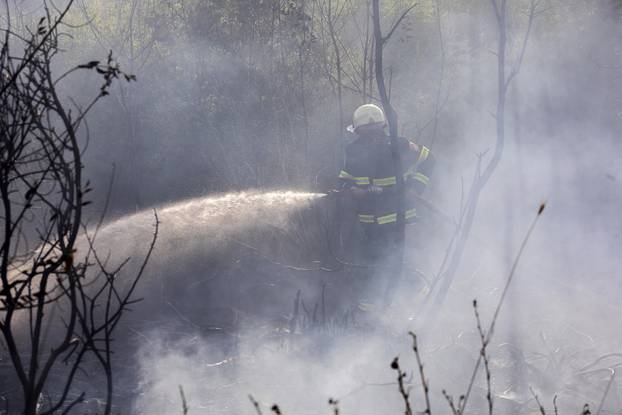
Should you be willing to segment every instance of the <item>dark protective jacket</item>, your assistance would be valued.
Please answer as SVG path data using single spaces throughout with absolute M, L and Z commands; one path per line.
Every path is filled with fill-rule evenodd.
M 363 196 L 356 198 L 356 211 L 359 221 L 365 228 L 376 227 L 397 223 L 398 201 L 396 188 L 395 165 L 392 154 L 389 137 L 384 136 L 379 139 L 364 137 L 360 137 L 346 147 L 345 165 L 339 176 L 345 188 L 357 187 L 366 189 L 373 185 L 382 187 L 383 191 L 379 194 L 368 193 Z M 416 145 L 407 139 L 399 137 L 398 143 L 401 159 L 406 194 L 405 201 L 405 218 L 407 222 L 412 222 L 416 217 L 416 204 L 414 198 L 407 196 L 412 190 L 419 195 L 429 183 L 429 178 L 434 165 L 434 159 L 428 148 Z

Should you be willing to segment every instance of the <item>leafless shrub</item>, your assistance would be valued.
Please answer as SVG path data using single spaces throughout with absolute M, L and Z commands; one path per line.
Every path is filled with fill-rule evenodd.
M 136 300 L 133 294 L 154 247 L 159 228 L 156 214 L 154 235 L 149 250 L 137 272 L 120 283 L 120 277 L 127 260 L 114 268 L 95 251 L 94 244 L 104 216 L 90 233 L 84 221 L 84 207 L 90 203 L 86 197 L 91 189 L 82 174 L 83 143 L 78 134 L 87 114 L 98 100 L 107 95 L 109 88 L 116 79 L 135 80 L 134 76 L 123 73 L 110 52 L 105 62 L 93 61 L 77 66 L 58 76 L 53 75 L 52 64 L 60 52 L 59 41 L 63 19 L 72 5 L 72 0 L 57 15 L 47 7 L 35 30 L 26 30 L 26 35 L 20 34 L 9 26 L 3 29 L 4 37 L 0 57 L 0 105 L 3 109 L 0 118 L 0 230 L 3 236 L 0 250 L 0 331 L 22 394 L 23 414 L 66 413 L 83 400 L 85 392 L 74 392 L 76 374 L 85 370 L 87 357 L 93 357 L 105 374 L 106 386 L 105 414 L 110 414 L 112 405 L 112 336 L 123 315 Z M 100 77 L 99 92 L 83 108 L 74 102 L 70 107 L 61 99 L 58 88 L 63 79 L 80 70 L 96 72 Z M 62 362 L 65 366 L 62 383 L 50 384 L 51 375 Z M 76 251 L 83 231 L 82 245 L 85 252 Z M 6 13 L 11 14 L 7 1 Z
M 395 357 L 391 363 L 390 367 L 397 372 L 397 382 L 400 394 L 403 400 L 405 407 L 405 415 L 412 415 L 412 409 L 410 403 L 410 391 L 406 388 L 405 383 L 406 373 L 402 371 L 400 366 L 398 357 Z

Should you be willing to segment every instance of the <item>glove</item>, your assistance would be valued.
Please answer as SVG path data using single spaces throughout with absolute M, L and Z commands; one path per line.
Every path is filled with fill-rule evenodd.
M 382 194 L 383 190 L 383 188 L 379 186 L 373 185 L 372 185 L 367 188 L 368 193 L 379 195 L 377 194 Z

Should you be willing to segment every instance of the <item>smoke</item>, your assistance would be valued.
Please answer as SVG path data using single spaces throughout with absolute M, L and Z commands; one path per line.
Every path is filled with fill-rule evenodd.
M 335 319 L 342 317 L 344 298 L 336 287 L 342 274 L 293 275 L 297 282 L 280 293 L 263 291 L 233 303 L 244 310 L 231 338 L 191 327 L 172 337 L 168 328 L 154 328 L 145 333 L 147 340 L 139 345 L 138 361 L 142 383 L 133 407 L 140 413 L 167 413 L 181 406 L 177 385 L 183 386 L 193 412 L 252 413 L 253 409 L 246 396 L 251 393 L 267 413 L 269 404 L 278 403 L 286 413 L 324 413 L 329 396 L 340 400 L 343 413 L 399 413 L 402 404 L 389 363 L 398 354 L 410 372 L 416 368 L 406 331 L 418 330 L 432 390 L 433 405 L 438 411 L 446 405 L 440 391 L 445 388 L 457 398 L 466 388 L 480 346 L 471 303 L 477 297 L 485 328 L 490 320 L 517 249 L 541 201 L 549 204 L 525 253 L 490 347 L 496 406 L 501 413 L 524 413 L 535 408 L 530 386 L 550 408 L 553 395 L 559 394 L 559 407 L 574 412 L 586 402 L 597 408 L 609 380 L 606 368 L 616 362 L 602 361 L 590 366 L 599 356 L 619 350 L 621 338 L 614 328 L 619 286 L 617 278 L 620 225 L 616 208 L 622 198 L 617 185 L 620 175 L 616 98 L 606 92 L 620 89 L 594 76 L 593 57 L 610 47 L 599 24 L 620 32 L 598 16 L 585 16 L 582 9 L 563 10 L 576 21 L 546 21 L 547 27 L 536 24 L 521 71 L 509 90 L 507 140 L 502 163 L 483 193 L 476 222 L 459 275 L 432 328 L 419 319 L 421 297 L 413 296 L 414 277 L 405 276 L 395 308 L 385 315 L 374 316 L 369 324 L 360 316 L 354 327 L 339 336 L 320 326 L 288 332 L 296 290 L 300 288 L 310 313 L 320 298 L 318 286 L 328 280 L 328 301 Z M 409 230 L 408 262 L 427 276 L 435 276 L 453 229 L 446 216 L 456 217 L 476 166 L 477 154 L 489 152 L 494 142 L 495 58 L 490 54 L 496 34 L 489 9 L 472 14 L 448 12 L 444 17 L 447 74 L 441 97 L 447 97 L 436 139 L 427 125 L 438 79 L 438 59 L 412 61 L 393 49 L 394 85 L 406 85 L 393 93 L 405 132 L 424 144 L 433 144 L 439 162 L 428 197 L 445 215 L 426 211 L 419 224 Z M 472 410 L 485 406 L 485 380 L 477 377 Z M 421 410 L 422 403 L 416 370 L 412 379 L 414 405 Z M 513 45 L 518 45 L 525 21 L 516 21 Z M 615 408 L 616 386 L 605 400 Z M 255 278 L 257 269 L 240 269 L 247 278 Z M 607 67 L 620 58 L 605 53 Z M 207 309 L 198 299 L 193 312 Z M 318 111 L 310 116 L 318 122 L 324 116 Z M 212 292 L 209 302 L 221 304 Z M 439 54 L 434 48 L 428 48 L 431 57 Z M 408 111 L 412 107 L 429 110 Z M 576 24 L 584 25 L 578 34 Z
M 487 2 L 467 8 L 442 8 L 445 62 L 437 133 L 432 128 L 440 71 L 440 50 L 434 13 L 418 16 L 412 32 L 396 32 L 387 49 L 386 63 L 392 72 L 392 101 L 398 112 L 403 134 L 431 147 L 438 162 L 427 197 L 438 210 L 423 210 L 419 223 L 408 229 L 407 268 L 393 308 L 386 313 L 346 314 L 355 302 L 361 268 L 323 262 L 328 250 L 324 218 L 316 212 L 326 200 L 313 193 L 252 191 L 175 201 L 156 209 L 162 223 L 157 248 L 140 288 L 144 302 L 129 315 L 118 347 L 123 350 L 119 365 L 132 374 L 119 389 L 133 412 L 155 414 L 181 412 L 180 384 L 193 413 L 254 413 L 248 394 L 261 402 L 264 414 L 274 402 L 286 413 L 328 413 L 328 397 L 337 398 L 343 414 L 398 413 L 403 410 L 390 362 L 396 355 L 408 373 L 415 409 L 424 407 L 408 330 L 417 331 L 431 388 L 433 412 L 445 411 L 443 388 L 457 399 L 465 391 L 481 346 L 471 303 L 476 297 L 486 329 L 522 239 L 541 202 L 548 205 L 527 247 L 489 348 L 495 405 L 499 413 L 526 413 L 536 409 L 530 386 L 549 409 L 555 393 L 562 413 L 575 413 L 586 402 L 597 408 L 611 378 L 608 369 L 618 364 L 614 356 L 598 361 L 600 356 L 621 351 L 622 339 L 619 330 L 619 250 L 622 227 L 618 209 L 622 200 L 620 69 L 620 23 L 589 2 L 558 2 L 536 21 L 521 70 L 508 90 L 507 137 L 502 161 L 481 197 L 476 221 L 458 275 L 433 325 L 421 318 L 421 274 L 431 281 L 437 274 L 480 154 L 489 159 L 495 141 L 496 57 L 496 23 Z M 136 175 L 136 183 L 121 183 L 115 207 L 122 212 L 217 189 L 273 186 L 297 179 L 305 171 L 301 141 L 284 150 L 287 133 L 300 137 L 300 118 L 289 124 L 262 111 L 261 99 L 274 76 L 265 60 L 270 48 L 256 49 L 242 41 L 239 55 L 227 54 L 213 45 L 175 38 L 173 53 L 147 69 L 133 90 L 119 91 L 119 103 L 133 93 L 134 119 L 115 116 L 122 105 L 92 122 L 93 136 L 112 137 L 93 144 L 87 171 L 103 183 L 111 160 L 120 159 L 125 165 L 122 175 Z M 135 265 L 145 251 L 153 228 L 153 213 L 148 209 L 113 220 L 100 231 L 97 248 L 111 251 L 119 261 L 129 255 Z M 334 174 L 327 156 L 334 140 L 326 131 L 338 121 L 329 87 L 309 92 L 310 164 L 324 170 L 314 176 Z M 519 10 L 513 10 L 510 62 L 515 59 L 526 23 Z M 479 374 L 469 408 L 474 413 L 485 406 L 485 379 Z M 619 409 L 619 386 L 614 381 L 604 406 Z M 346 27 L 348 38 L 360 39 L 358 28 Z M 298 290 L 302 297 L 297 317 L 294 303 Z M 351 95 L 345 100 L 354 108 L 360 98 Z M 412 34 L 413 40 L 399 41 L 400 36 Z
M 313 414 L 322 412 L 326 408 L 329 396 L 341 400 L 341 408 L 346 412 L 369 413 L 385 410 L 399 410 L 400 402 L 393 400 L 389 401 L 376 399 L 383 396 L 387 398 L 394 392 L 389 384 L 394 380 L 384 361 L 386 344 L 373 339 L 361 345 L 359 336 L 349 336 L 333 339 L 322 336 L 314 336 L 310 339 L 297 338 L 295 347 L 285 351 L 279 341 L 268 338 L 250 330 L 243 335 L 237 355 L 231 358 L 224 357 L 221 352 L 210 347 L 211 341 L 196 335 L 174 340 L 165 344 L 157 340 L 158 335 L 153 333 L 153 341 L 143 348 L 140 355 L 141 377 L 146 380 L 142 390 L 146 392 L 135 401 L 135 410 L 141 413 L 161 413 L 175 411 L 180 405 L 178 386 L 182 385 L 192 411 L 224 413 L 252 413 L 252 406 L 247 398 L 250 393 L 259 402 L 264 411 L 277 402 L 285 413 Z M 318 342 L 324 343 L 324 352 L 318 352 Z
M 130 258 L 130 268 L 140 264 L 145 253 L 154 230 L 155 214 L 160 223 L 157 244 L 150 263 L 144 290 L 138 295 L 147 297 L 147 303 L 155 307 L 161 307 L 161 300 L 167 302 L 166 293 L 170 291 L 177 302 L 181 301 L 181 306 L 226 306 L 227 302 L 223 292 L 202 292 L 212 280 L 233 278 L 232 273 L 240 273 L 239 278 L 246 272 L 237 257 L 243 255 L 262 258 L 267 255 L 277 260 L 293 250 L 280 237 L 287 234 L 292 222 L 310 212 L 312 201 L 324 195 L 313 193 L 289 191 L 253 192 L 249 191 L 196 198 L 125 216 L 110 222 L 99 230 L 95 247 L 103 255 L 112 255 L 111 264 Z M 231 281 L 224 281 L 225 286 Z M 220 275 L 224 271 L 228 275 Z

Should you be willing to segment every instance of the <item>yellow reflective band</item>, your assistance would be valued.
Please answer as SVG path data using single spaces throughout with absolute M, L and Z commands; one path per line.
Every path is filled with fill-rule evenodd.
M 349 173 L 343 170 L 342 169 L 339 175 L 339 178 L 344 179 L 349 179 L 353 180 L 354 178 L 355 177 L 349 174 Z
M 359 310 L 364 311 L 372 311 L 377 310 L 377 306 L 375 304 L 371 303 L 367 303 L 359 302 L 357 306 Z
M 397 221 L 397 213 L 393 213 L 387 215 L 381 216 L 376 219 L 378 224 L 382 225 L 385 224 L 393 223 Z M 412 208 L 405 211 L 405 220 L 411 219 L 417 216 L 415 208 Z
M 377 219 L 377 223 L 381 225 L 396 222 L 397 220 L 397 213 L 393 213 L 388 215 L 378 217 Z
M 373 215 L 358 214 L 359 222 L 364 223 L 377 223 L 381 225 L 397 222 L 397 213 L 392 213 L 377 217 Z M 411 219 L 417 216 L 415 207 L 405 211 L 404 218 L 405 216 L 405 220 Z
M 429 183 L 429 178 L 425 175 L 419 172 L 418 172 L 414 174 L 414 179 L 417 180 L 427 186 Z
M 404 174 L 404 179 L 414 178 L 420 181 L 426 185 L 430 182 L 428 177 L 417 172 L 417 170 L 421 162 L 425 161 L 428 158 L 430 151 L 426 146 L 422 146 L 418 159 L 415 164 L 408 169 Z
M 375 223 L 375 220 L 374 215 L 369 215 L 359 214 L 358 217 L 360 222 L 363 223 Z
M 395 176 L 391 176 L 393 177 L 389 177 L 380 179 L 373 179 L 373 184 L 377 186 L 389 186 L 396 185 L 397 180 Z
M 417 162 L 407 170 L 404 174 L 404 179 L 407 179 L 415 176 L 419 163 Z
M 341 179 L 350 180 L 354 181 L 357 185 L 369 185 L 370 181 L 368 177 L 355 177 L 350 174 L 344 170 L 341 170 L 339 177 Z
M 430 151 L 427 147 L 423 146 L 422 146 L 417 163 L 425 161 L 428 158 Z
M 415 208 L 410 209 L 406 210 L 405 215 L 405 219 L 410 219 L 417 216 Z

